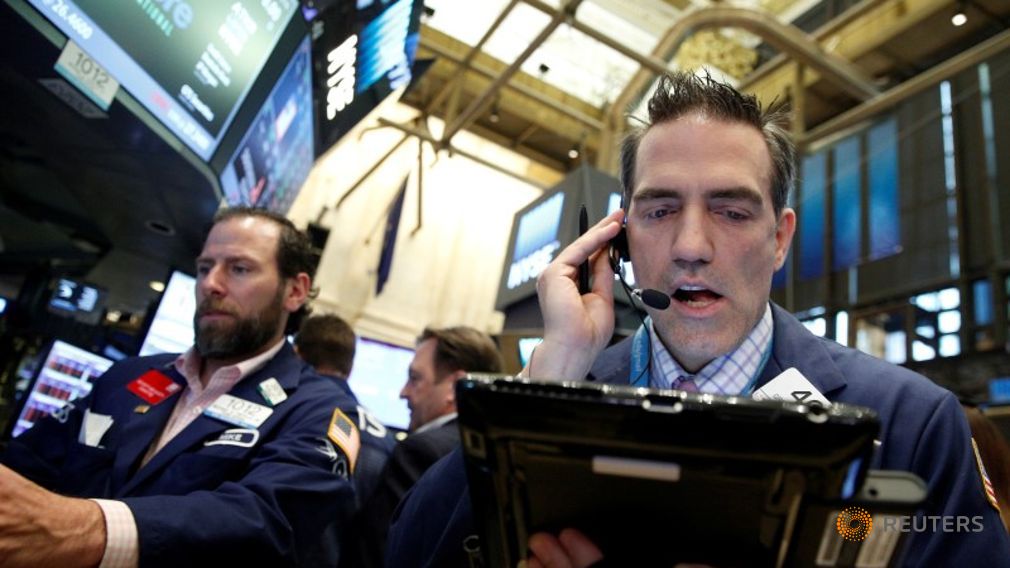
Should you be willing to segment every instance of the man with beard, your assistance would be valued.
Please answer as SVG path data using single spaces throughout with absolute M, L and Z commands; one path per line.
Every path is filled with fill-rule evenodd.
M 308 239 L 285 218 L 262 210 L 237 208 L 218 213 L 197 262 L 195 345 L 185 353 L 129 359 L 115 365 L 96 382 L 92 394 L 42 422 L 11 443 L 0 469 L 0 558 L 5 566 L 297 565 L 318 558 L 322 528 L 335 519 L 341 523 L 353 511 L 353 490 L 349 479 L 360 445 L 354 401 L 297 357 L 284 336 L 297 326 L 311 295 L 312 251 Z

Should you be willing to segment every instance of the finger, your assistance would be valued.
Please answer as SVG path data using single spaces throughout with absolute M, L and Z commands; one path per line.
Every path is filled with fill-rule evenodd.
M 528 542 L 528 547 L 532 553 L 531 562 L 537 562 L 544 568 L 573 568 L 572 564 L 566 556 L 566 552 L 560 542 L 555 536 L 548 533 L 539 532 L 532 535 Z
M 595 252 L 604 248 L 607 243 L 619 233 L 624 210 L 619 209 L 605 217 L 599 222 L 561 251 L 555 259 L 555 263 L 563 264 L 573 268 L 585 261 Z
M 571 559 L 573 565 L 579 568 L 584 568 L 596 563 L 603 559 L 603 555 L 599 548 L 581 532 L 575 529 L 563 529 L 558 538 L 568 557 Z
M 612 303 L 613 298 L 614 274 L 609 261 L 609 250 L 605 248 L 596 253 L 594 257 L 590 259 L 592 270 L 593 282 L 591 291 L 607 301 Z

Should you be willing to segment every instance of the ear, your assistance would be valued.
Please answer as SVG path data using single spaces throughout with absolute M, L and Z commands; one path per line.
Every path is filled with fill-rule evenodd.
M 775 270 L 780 269 L 784 263 L 790 247 L 795 230 L 796 222 L 796 215 L 794 210 L 790 208 L 784 208 L 777 223 L 775 231 Z
M 287 279 L 284 300 L 284 306 L 287 312 L 293 313 L 299 309 L 307 301 L 311 285 L 311 278 L 304 272 L 296 275 L 295 277 Z
M 466 371 L 458 370 L 447 377 L 442 381 L 448 385 L 448 388 L 445 394 L 446 403 L 454 409 L 456 408 L 455 399 L 455 386 L 458 380 L 466 376 Z

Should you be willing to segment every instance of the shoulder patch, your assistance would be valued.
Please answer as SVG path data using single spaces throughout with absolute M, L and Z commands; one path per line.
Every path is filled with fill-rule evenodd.
M 983 492 L 987 500 L 994 509 L 998 512 L 1000 511 L 993 485 L 990 480 L 983 463 L 980 454 L 976 441 L 972 437 L 971 441 L 978 470 L 981 477 Z
M 340 409 L 336 408 L 333 413 L 327 432 L 327 437 L 345 453 L 348 459 L 351 472 L 353 473 L 360 446 L 360 433 L 354 422 Z

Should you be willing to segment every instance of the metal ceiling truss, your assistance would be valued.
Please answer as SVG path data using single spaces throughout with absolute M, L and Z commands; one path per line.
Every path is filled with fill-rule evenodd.
M 648 55 L 636 52 L 615 39 L 576 19 L 574 15 L 582 0 L 569 0 L 559 9 L 538 0 L 510 0 L 477 44 L 462 57 L 436 42 L 422 38 L 422 46 L 438 56 L 455 63 L 457 67 L 435 96 L 424 105 L 423 116 L 427 116 L 445 103 L 445 129 L 440 139 L 414 125 L 380 121 L 385 126 L 393 127 L 431 143 L 438 150 L 445 149 L 537 186 L 542 184 L 451 146 L 452 137 L 462 129 L 468 128 L 505 88 L 576 121 L 586 128 L 582 144 L 588 135 L 599 137 L 596 165 L 606 171 L 616 171 L 616 141 L 627 129 L 626 114 L 656 76 L 669 70 L 668 62 L 691 34 L 704 29 L 729 27 L 743 29 L 758 36 L 798 64 L 790 89 L 796 123 L 793 128 L 799 143 L 808 144 L 890 107 L 928 84 L 936 82 L 940 67 L 948 71 L 980 57 L 966 54 L 882 94 L 873 79 L 848 60 L 825 50 L 815 38 L 792 25 L 784 23 L 768 13 L 754 9 L 717 6 L 698 9 L 675 21 Z M 523 64 L 563 22 L 638 63 L 641 67 L 606 111 L 603 121 L 512 78 Z M 493 70 L 475 61 L 484 45 L 520 1 L 548 15 L 551 20 L 525 50 L 502 71 Z M 862 104 L 804 134 L 802 111 L 805 105 L 804 73 L 811 70 Z M 457 115 L 465 76 L 470 71 L 493 81 Z M 1005 33 L 971 51 L 991 55 L 1008 47 Z M 526 138 L 544 126 L 531 121 L 520 138 Z M 880 2 L 869 1 L 858 11 L 861 15 Z

